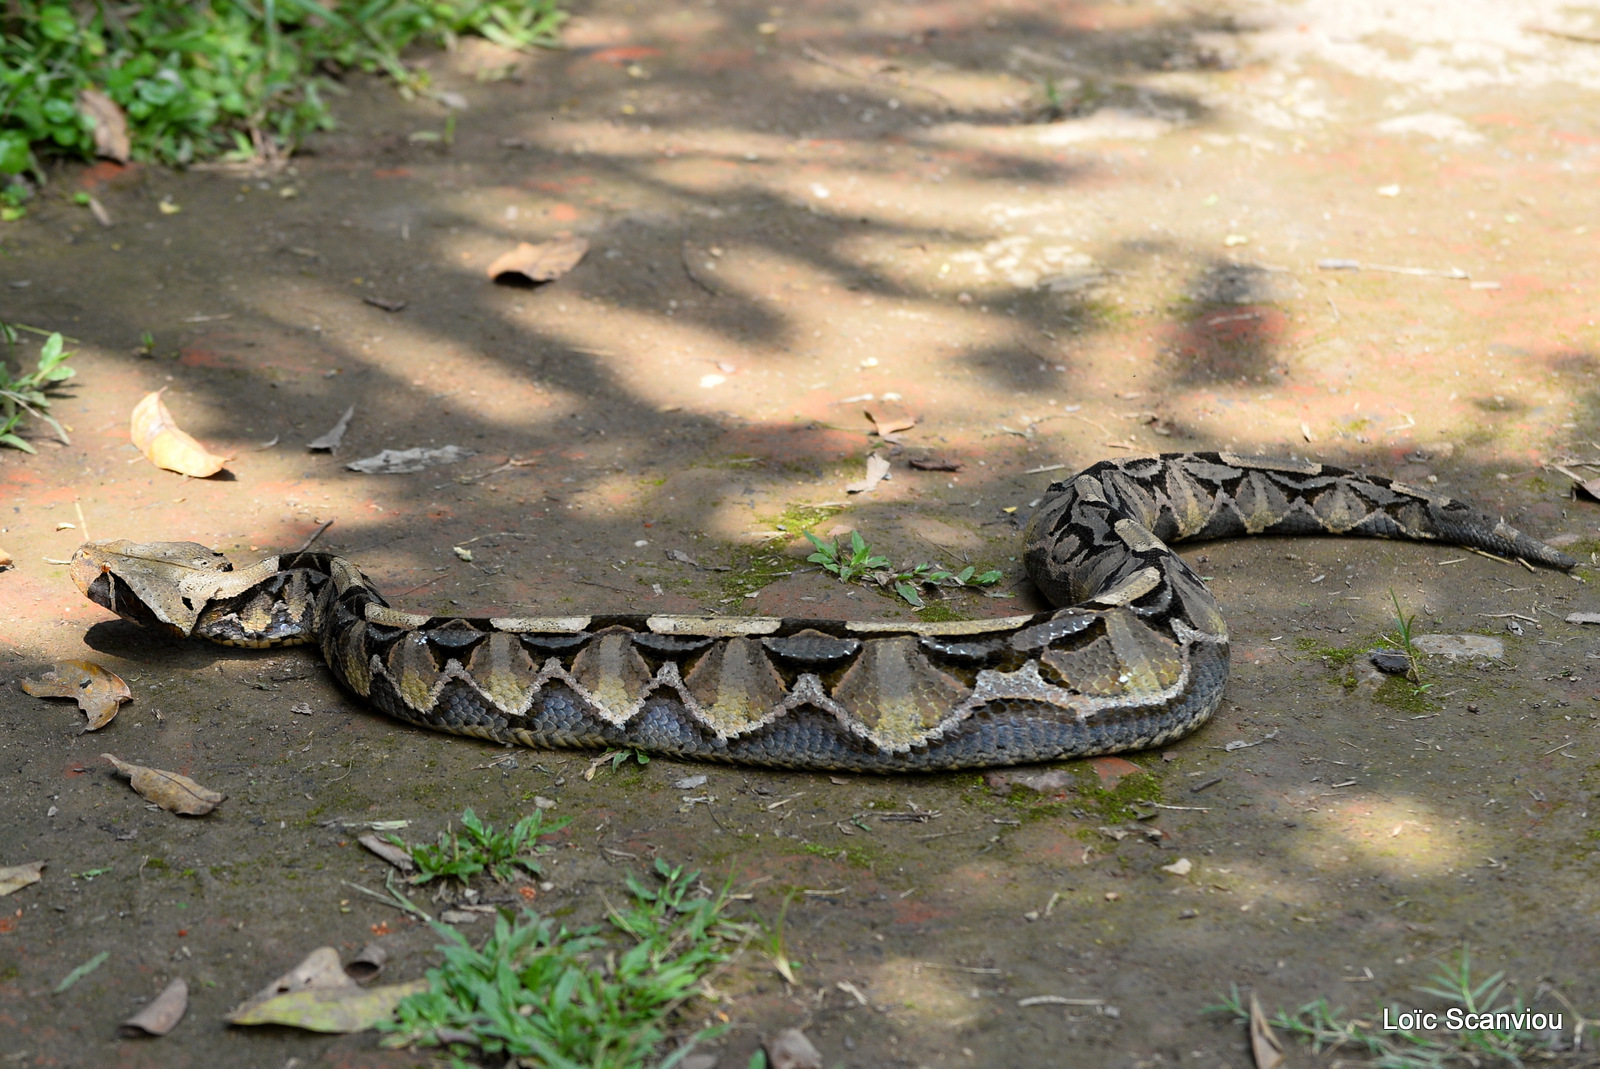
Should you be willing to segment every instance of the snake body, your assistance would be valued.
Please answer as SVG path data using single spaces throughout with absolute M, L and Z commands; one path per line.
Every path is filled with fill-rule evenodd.
M 337 555 L 303 552 L 272 557 L 237 572 L 223 556 L 195 543 L 86 542 L 73 557 L 72 576 L 88 597 L 127 619 L 234 646 L 315 643 L 342 685 L 387 714 L 426 728 L 531 747 L 630 748 L 666 755 L 766 766 L 889 772 L 996 766 L 1142 749 L 1175 740 L 1204 724 L 1220 703 L 1229 667 L 1228 629 L 1212 593 L 1169 544 L 1252 534 L 1365 536 L 1449 542 L 1567 570 L 1576 560 L 1462 503 L 1414 486 L 1309 461 L 1218 453 L 1186 453 L 1105 461 L 1050 486 L 1024 534 L 1027 574 L 1058 610 L 949 624 L 627 614 L 489 618 L 422 616 L 391 608 L 357 567 Z

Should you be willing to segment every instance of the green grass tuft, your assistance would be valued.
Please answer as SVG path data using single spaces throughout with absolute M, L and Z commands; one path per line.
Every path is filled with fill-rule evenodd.
M 415 44 L 448 45 L 461 35 L 478 35 L 512 49 L 549 45 L 565 16 L 554 0 L 205 0 L 140 0 L 124 5 L 62 3 L 58 0 L 12 0 L 0 8 L 0 175 L 39 174 L 37 151 L 91 159 L 96 155 L 95 124 L 82 106 L 84 92 L 102 94 L 126 116 L 132 158 L 180 166 L 220 154 L 243 160 L 287 155 L 307 134 L 334 125 L 324 97 L 332 82 L 327 72 L 351 69 L 387 74 L 408 94 L 429 93 L 428 77 L 402 57 Z
M 596 925 L 571 930 L 529 909 L 513 920 L 502 913 L 485 945 L 474 950 L 453 927 L 434 925 L 444 940 L 442 965 L 428 971 L 429 990 L 400 1002 L 394 1021 L 384 1024 L 386 1046 L 446 1047 L 457 1059 L 478 1052 L 494 1060 L 521 1059 L 553 1069 L 629 1069 L 676 1064 L 697 1042 L 719 1031 L 706 1028 L 675 1044 L 676 1052 L 659 1062 L 677 1009 L 697 993 L 712 970 L 733 956 L 751 930 L 724 917 L 729 901 L 726 888 L 717 894 L 695 893 L 699 873 L 655 861 L 655 879 L 648 884 L 629 876 L 630 904 L 609 912 L 609 930 Z
M 397 836 L 389 835 L 390 842 L 407 850 L 419 871 L 410 879 L 413 884 L 424 884 L 438 878 L 453 878 L 464 884 L 474 876 L 486 871 L 496 880 L 507 881 L 520 869 L 533 876 L 542 872 L 535 856 L 542 851 L 537 840 L 564 828 L 571 820 L 566 817 L 547 825 L 541 809 L 519 820 L 508 833 L 480 821 L 471 808 L 464 810 L 461 820 L 462 834 L 449 829 L 439 834 L 436 844 L 407 845 Z

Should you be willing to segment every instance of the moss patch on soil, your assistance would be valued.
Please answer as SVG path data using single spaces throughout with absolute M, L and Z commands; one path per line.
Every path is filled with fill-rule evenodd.
M 1086 763 L 1079 763 L 1073 770 L 1078 783 L 1077 792 L 1106 822 L 1117 823 L 1138 818 L 1140 814 L 1136 808 L 1137 803 L 1155 804 L 1164 799 L 1163 785 L 1154 774 L 1146 770 L 1124 776 L 1114 787 L 1108 789 L 1102 786 L 1092 767 Z
M 1434 707 L 1428 700 L 1428 691 L 1401 676 L 1390 676 L 1374 693 L 1373 698 L 1382 704 L 1407 713 L 1418 715 L 1432 711 Z

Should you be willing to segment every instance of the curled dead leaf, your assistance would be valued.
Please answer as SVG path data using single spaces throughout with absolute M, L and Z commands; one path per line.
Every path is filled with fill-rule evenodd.
M 153 463 L 162 468 L 197 478 L 209 477 L 222 470 L 228 458 L 212 454 L 178 426 L 157 391 L 149 394 L 133 409 L 130 422 L 130 436 L 136 447 Z
M 824 1063 L 821 1055 L 806 1035 L 797 1028 L 788 1028 L 779 1032 L 765 1044 L 768 1062 L 773 1069 L 821 1069 Z
M 206 788 L 190 778 L 180 774 L 125 762 L 107 752 L 101 757 L 112 763 L 119 772 L 130 777 L 132 788 L 142 796 L 166 810 L 184 815 L 203 815 L 210 812 L 225 799 L 225 795 Z
M 881 480 L 888 475 L 890 468 L 890 461 L 876 453 L 871 453 L 866 459 L 866 474 L 864 479 L 847 484 L 845 488 L 847 493 L 853 494 L 873 491 Z
M 368 942 L 344 967 L 345 974 L 359 984 L 365 985 L 374 980 L 387 960 L 388 954 L 384 947 L 377 943 Z
M 532 286 L 561 278 L 581 261 L 589 248 L 588 240 L 580 237 L 566 237 L 536 244 L 521 243 L 514 249 L 500 256 L 489 265 L 487 273 L 494 282 L 502 284 Z
M 24 887 L 40 881 L 42 877 L 42 870 L 46 864 L 43 860 L 24 864 L 0 868 L 0 897 L 6 896 Z
M 130 157 L 130 142 L 127 129 L 127 120 L 122 110 L 111 98 L 96 90 L 86 88 L 80 91 L 77 100 L 78 112 L 91 121 L 97 155 L 126 164 Z
M 359 837 L 358 842 L 369 851 L 387 862 L 403 873 L 409 873 L 415 871 L 415 863 L 409 852 L 403 848 L 386 841 L 374 833 L 369 833 Z
M 32 696 L 74 698 L 87 717 L 85 731 L 95 731 L 107 724 L 115 717 L 120 703 L 132 700 L 131 691 L 126 682 L 114 673 L 92 662 L 77 660 L 61 661 L 38 679 L 23 679 L 20 684 L 23 690 Z
M 122 1023 L 120 1033 L 125 1037 L 153 1036 L 158 1037 L 167 1034 L 179 1023 L 187 1010 L 188 1000 L 188 985 L 182 978 L 174 978 L 158 997 L 137 1014 Z

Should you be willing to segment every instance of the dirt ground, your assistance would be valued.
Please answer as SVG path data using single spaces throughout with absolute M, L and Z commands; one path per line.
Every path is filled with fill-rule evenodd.
M 937 611 L 979 616 L 1042 608 L 1017 564 L 1019 526 L 1049 481 L 1109 455 L 1194 448 L 1292 453 L 1436 484 L 1588 559 L 1600 548 L 1600 508 L 1548 465 L 1600 457 L 1595 266 L 1600 249 L 1600 18 L 1590 6 L 1321 0 L 1281 6 L 914 0 L 616 2 L 577 3 L 562 51 L 521 58 L 475 41 L 428 60 L 439 87 L 462 98 L 446 143 L 446 107 L 355 77 L 335 102 L 343 125 L 275 174 L 63 167 L 25 220 L 0 228 L 0 316 L 77 338 L 79 376 L 57 407 L 72 443 L 0 455 L 0 679 L 0 866 L 47 860 L 43 881 L 0 900 L 0 1064 L 411 1066 L 429 1056 L 378 1050 L 375 1039 L 227 1028 L 222 1014 L 317 946 L 387 945 L 391 980 L 421 975 L 436 936 L 345 885 L 380 881 L 382 864 L 355 845 L 355 822 L 405 818 L 426 839 L 466 808 L 508 823 L 542 796 L 571 818 L 538 906 L 588 919 L 655 855 L 733 879 L 768 924 L 794 890 L 785 930 L 800 982 L 790 987 L 753 951 L 696 1015 L 731 1021 L 717 1064 L 742 1069 L 763 1035 L 800 1025 L 835 1066 L 1247 1066 L 1243 1031 L 1202 1011 L 1237 983 L 1273 1010 L 1325 998 L 1357 1015 L 1439 1003 L 1415 989 L 1463 946 L 1544 1010 L 1600 1013 L 1600 639 L 1563 618 L 1600 607 L 1595 585 L 1443 547 L 1341 540 L 1258 540 L 1184 547 L 1228 612 L 1235 644 L 1228 698 L 1210 727 L 1161 751 L 1064 765 L 1061 774 L 830 777 L 654 761 L 582 777 L 590 754 L 517 751 L 403 727 L 356 705 L 309 652 L 228 650 L 147 637 L 79 597 L 62 564 L 83 538 L 197 539 L 246 562 L 306 542 L 352 557 L 402 606 L 424 612 L 631 610 L 904 617 L 906 605 L 809 571 L 792 540 L 802 523 L 857 530 L 895 559 L 1002 567 L 1001 598 L 958 592 Z M 11 681 L 68 657 L 91 657 L 127 678 L 136 696 L 108 729 L 85 737 L 73 707 L 26 697 Z M 1424 632 L 1498 637 L 1503 657 L 1425 662 L 1426 692 L 1373 676 L 1363 653 L 1395 625 L 1391 591 Z M 198 482 L 151 468 L 128 441 L 129 408 L 157 387 L 183 426 L 232 460 L 228 475 Z M 203 820 L 147 810 L 100 753 L 188 773 L 230 797 Z M 490 285 L 484 267 L 518 241 L 585 235 L 591 252 L 566 278 L 534 290 Z M 189 1018 L 164 1040 L 119 1041 L 115 1026 L 175 975 L 194 990 Z M 476 455 L 413 475 L 362 475 L 343 465 L 382 450 L 449 444 Z M 864 409 L 885 403 L 918 417 L 899 446 L 872 437 Z M 892 458 L 891 478 L 869 494 L 845 495 L 872 449 Z M 304 450 L 352 404 L 356 415 L 337 456 Z M 105 230 L 65 195 L 92 190 L 116 223 Z M 101 950 L 109 959 L 62 995 L 56 983 Z M 1593 1027 L 1557 1064 L 1595 1064 Z M 913 471 L 909 458 L 955 459 L 960 472 Z

